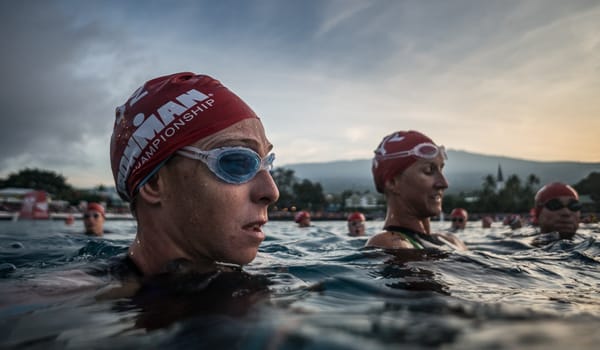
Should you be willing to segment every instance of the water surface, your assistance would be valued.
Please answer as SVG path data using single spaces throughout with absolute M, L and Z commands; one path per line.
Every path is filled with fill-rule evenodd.
M 267 237 L 256 260 L 244 268 L 245 272 L 221 275 L 208 288 L 204 279 L 192 276 L 176 280 L 156 280 L 134 296 L 98 298 L 117 277 L 106 268 L 125 252 L 135 233 L 135 223 L 131 221 L 108 221 L 105 227 L 113 232 L 100 239 L 79 234 L 81 222 L 69 227 L 58 221 L 5 221 L 0 223 L 0 347 L 42 349 L 86 348 L 105 349 L 208 348 L 259 349 L 389 349 L 395 348 L 493 349 L 595 349 L 600 341 L 600 245 L 597 240 L 600 230 L 597 224 L 582 227 L 573 241 L 562 240 L 540 247 L 530 245 L 533 229 L 527 228 L 514 232 L 498 224 L 490 229 L 482 229 L 477 222 L 457 234 L 469 245 L 469 252 L 446 253 L 433 251 L 390 252 L 374 249 L 361 249 L 369 236 L 381 229 L 382 221 L 368 221 L 367 237 L 353 238 L 346 235 L 346 223 L 341 221 L 321 221 L 308 228 L 298 228 L 291 222 L 269 222 L 265 228 Z M 450 224 L 435 222 L 432 229 L 439 231 L 446 229 Z

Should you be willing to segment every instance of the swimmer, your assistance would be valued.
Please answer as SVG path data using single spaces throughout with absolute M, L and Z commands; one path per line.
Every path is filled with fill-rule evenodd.
M 543 236 L 535 240 L 538 245 L 542 241 L 546 241 L 551 238 L 554 240 L 559 239 L 571 239 L 576 233 L 579 226 L 580 218 L 581 205 L 577 191 L 569 185 L 559 182 L 553 182 L 542 187 L 537 193 L 535 197 L 535 215 L 539 230 Z
M 482 225 L 482 228 L 491 228 L 492 224 L 494 221 L 491 216 L 487 216 L 487 215 L 483 217 L 481 221 Z
M 299 211 L 295 216 L 294 220 L 298 225 L 298 227 L 307 227 L 311 226 L 311 216 L 309 212 L 307 211 Z
M 375 151 L 372 168 L 372 173 L 377 191 L 384 194 L 387 202 L 387 211 L 384 226 L 384 231 L 372 236 L 366 243 L 366 247 L 421 249 L 431 247 L 440 248 L 444 246 L 459 250 L 467 250 L 465 244 L 454 235 L 445 233 L 431 233 L 429 227 L 430 217 L 440 215 L 442 208 L 442 198 L 448 183 L 442 171 L 447 157 L 444 147 L 436 145 L 428 136 L 416 131 L 398 131 L 384 137 Z
M 146 82 L 121 106 L 117 108 L 110 150 L 112 170 L 117 190 L 122 199 L 129 202 L 137 224 L 137 234 L 128 251 L 128 261 L 143 277 L 182 271 L 205 273 L 226 269 L 230 265 L 238 267 L 252 262 L 265 235 L 263 228 L 268 221 L 267 208 L 279 198 L 279 192 L 269 172 L 275 157 L 261 121 L 252 109 L 234 93 L 212 77 L 186 72 L 156 78 Z
M 515 230 L 519 229 L 523 227 L 523 221 L 521 216 L 517 214 L 513 215 L 511 215 L 507 218 L 506 222 L 509 227 L 513 230 Z
M 85 230 L 85 234 L 90 235 L 97 236 L 101 236 L 105 233 L 104 229 L 105 217 L 105 209 L 101 204 L 92 202 L 87 205 L 86 210 L 83 214 L 83 221 Z
M 69 226 L 73 224 L 75 220 L 73 215 L 69 214 L 65 217 L 64 221 L 65 223 L 65 225 Z
M 363 213 L 357 212 L 352 212 L 347 218 L 347 224 L 350 237 L 351 236 L 365 236 L 365 223 L 366 219 Z
M 466 227 L 466 223 L 468 219 L 468 214 L 466 210 L 462 208 L 456 208 L 452 210 L 450 214 L 451 226 L 450 230 L 453 231 L 462 230 Z

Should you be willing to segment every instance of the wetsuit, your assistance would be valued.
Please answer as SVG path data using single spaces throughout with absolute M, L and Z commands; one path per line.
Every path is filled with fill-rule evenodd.
M 415 249 L 435 248 L 440 249 L 444 248 L 446 246 L 451 246 L 454 250 L 458 248 L 451 242 L 438 235 L 426 234 L 403 227 L 399 226 L 390 225 L 383 228 L 385 230 L 401 237 L 411 243 Z

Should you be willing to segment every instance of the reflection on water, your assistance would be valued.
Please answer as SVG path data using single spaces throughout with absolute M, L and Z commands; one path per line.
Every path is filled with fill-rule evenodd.
M 525 228 L 512 233 L 499 225 L 485 230 L 476 225 L 456 234 L 469 245 L 470 251 L 455 253 L 432 251 L 387 251 L 362 248 L 367 238 L 381 228 L 382 222 L 367 222 L 367 237 L 347 237 L 345 222 L 317 222 L 308 228 L 298 228 L 291 222 L 271 222 L 266 227 L 267 237 L 256 260 L 243 270 L 204 275 L 159 276 L 134 286 L 122 282 L 115 270 L 135 232 L 135 223 L 127 221 L 108 222 L 106 228 L 114 232 L 102 239 L 77 234 L 79 228 L 66 226 L 61 222 L 0 222 L 0 347 L 41 349 L 66 348 L 128 348 L 349 349 L 422 348 L 477 349 L 486 348 L 507 349 L 562 348 L 595 349 L 600 338 L 596 331 L 600 325 L 600 244 L 596 241 L 600 230 L 597 225 L 584 226 L 573 240 L 560 240 L 537 247 L 532 245 L 533 229 Z M 435 223 L 434 228 L 443 229 L 447 226 Z

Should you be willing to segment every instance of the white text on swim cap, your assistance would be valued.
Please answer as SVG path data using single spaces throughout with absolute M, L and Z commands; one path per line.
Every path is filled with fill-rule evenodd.
M 404 136 L 400 136 L 398 132 L 392 134 L 385 137 L 382 141 L 379 146 L 375 151 L 375 153 L 384 156 L 386 155 L 387 151 L 384 147 L 390 142 L 398 142 L 403 141 L 405 137 Z
M 164 104 L 146 118 L 143 113 L 137 114 L 132 121 L 134 127 L 137 127 L 129 139 L 119 163 L 117 182 L 119 192 L 123 193 L 127 193 L 127 186 L 126 181 L 133 168 L 138 169 L 149 160 L 158 150 L 161 144 L 176 134 L 179 130 L 183 128 L 197 115 L 212 107 L 216 101 L 211 97 L 194 89 L 190 90 L 176 97 L 176 101 L 169 101 Z

